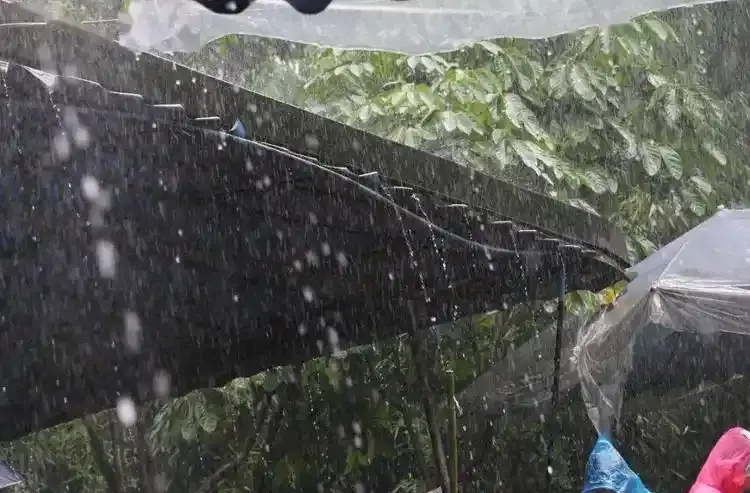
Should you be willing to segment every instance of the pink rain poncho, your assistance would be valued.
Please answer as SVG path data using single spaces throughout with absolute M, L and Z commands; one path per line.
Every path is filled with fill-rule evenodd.
M 741 428 L 737 427 L 729 430 L 720 438 L 712 450 L 700 472 L 696 481 L 690 490 L 690 493 L 742 493 L 750 483 L 746 479 L 746 467 L 750 458 L 750 432 Z

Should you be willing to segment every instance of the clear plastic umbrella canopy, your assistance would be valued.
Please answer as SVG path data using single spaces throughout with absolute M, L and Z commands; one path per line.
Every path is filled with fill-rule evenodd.
M 635 0 L 628 2 L 605 0 L 517 0 L 511 2 L 499 2 L 495 0 L 465 0 L 459 1 L 437 0 L 335 0 L 322 14 L 306 15 L 297 12 L 284 0 L 258 0 L 243 12 L 233 15 L 216 14 L 192 0 L 133 0 L 128 7 L 133 29 L 121 39 L 127 45 L 135 49 L 153 49 L 163 51 L 193 51 L 211 40 L 230 34 L 256 35 L 343 49 L 361 49 L 420 54 L 453 50 L 479 41 L 504 37 L 531 38 L 546 38 L 594 25 L 606 25 L 623 23 L 640 14 L 688 5 L 711 3 L 700 0 Z
M 750 363 L 747 357 L 750 328 L 750 210 L 725 209 L 700 225 L 667 245 L 634 267 L 637 276 L 613 307 L 582 328 L 573 351 L 589 416 L 600 430 L 607 430 L 621 415 L 623 408 L 645 406 L 632 397 L 647 395 L 659 399 L 656 405 L 652 399 L 648 404 L 652 407 L 700 393 L 713 386 L 722 385 L 746 373 Z
M 750 211 L 724 209 L 697 227 L 678 238 L 632 268 L 634 277 L 616 303 L 594 315 L 568 315 L 563 325 L 559 391 L 565 395 L 580 388 L 587 413 L 599 431 L 606 432 L 627 414 L 634 415 L 650 410 L 663 409 L 702 398 L 705 394 L 729 384 L 750 369 L 750 293 Z M 517 407 L 531 409 L 544 407 L 551 400 L 556 326 L 552 324 L 522 345 L 509 352 L 501 362 L 478 378 L 459 396 L 466 409 L 495 414 Z

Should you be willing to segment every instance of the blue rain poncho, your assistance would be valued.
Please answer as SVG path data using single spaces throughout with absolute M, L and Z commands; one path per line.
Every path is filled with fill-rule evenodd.
M 616 493 L 652 493 L 643 483 L 640 478 L 630 467 L 608 438 L 600 436 L 589 457 L 584 485 L 582 493 L 592 493 L 604 490 Z

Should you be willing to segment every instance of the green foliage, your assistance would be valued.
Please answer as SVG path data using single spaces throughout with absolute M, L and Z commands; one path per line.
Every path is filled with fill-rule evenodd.
M 710 92 L 690 67 L 675 67 L 673 55 L 686 48 L 669 25 L 652 16 L 621 26 L 591 29 L 551 42 L 525 42 L 514 40 L 483 42 L 454 54 L 416 57 L 325 50 L 316 56 L 315 74 L 304 85 L 305 103 L 333 118 L 427 150 L 530 187 L 614 220 L 630 234 L 635 255 L 641 256 L 715 211 L 721 197 L 744 198 L 745 193 L 723 178 L 728 176 L 747 184 L 748 172 L 744 163 L 741 126 L 747 104 L 741 96 L 722 101 Z

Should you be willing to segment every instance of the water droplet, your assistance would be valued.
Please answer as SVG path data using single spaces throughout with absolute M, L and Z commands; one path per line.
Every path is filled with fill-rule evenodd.
M 336 259 L 339 264 L 340 268 L 346 268 L 348 265 L 348 261 L 346 255 L 342 252 L 338 252 L 336 255 Z
M 153 389 L 156 396 L 162 398 L 168 396 L 170 392 L 171 383 L 169 374 L 164 370 L 159 370 L 154 374 L 153 385 Z
M 114 244 L 108 241 L 99 241 L 96 245 L 96 252 L 99 270 L 102 277 L 109 279 L 114 278 L 116 271 L 116 252 Z
M 308 302 L 312 302 L 314 299 L 315 294 L 313 289 L 309 286 L 306 286 L 302 288 L 302 292 L 304 299 Z
M 135 404 L 132 399 L 124 396 L 117 400 L 116 411 L 117 416 L 122 425 L 126 427 L 131 427 L 137 422 L 137 412 Z
M 82 191 L 85 199 L 93 202 L 97 201 L 101 193 L 101 189 L 98 182 L 94 177 L 90 175 L 86 175 L 82 180 L 81 185 Z
M 139 352 L 141 347 L 141 324 L 138 316 L 135 312 L 127 311 L 124 318 L 125 322 L 125 344 L 128 349 L 134 352 Z

